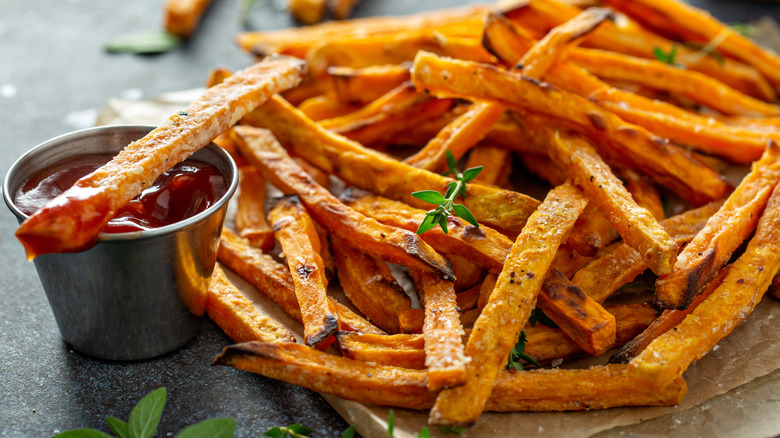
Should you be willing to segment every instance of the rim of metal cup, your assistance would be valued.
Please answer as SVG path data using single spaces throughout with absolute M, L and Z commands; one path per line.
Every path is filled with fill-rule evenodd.
M 105 233 L 101 232 L 98 236 L 98 242 L 127 240 L 153 237 L 177 231 L 194 225 L 211 215 L 215 211 L 223 207 L 232 197 L 238 187 L 238 169 L 237 165 L 228 152 L 212 142 L 202 149 L 208 149 L 216 154 L 228 164 L 231 175 L 223 174 L 229 185 L 224 195 L 214 204 L 198 214 L 172 224 L 157 228 L 133 232 L 117 233 Z M 9 209 L 18 217 L 25 219 L 30 217 L 21 211 L 15 204 L 13 198 L 18 187 L 10 187 L 11 178 L 25 162 L 39 153 L 55 144 L 71 143 L 79 139 L 117 130 L 131 130 L 136 129 L 143 132 L 139 139 L 157 127 L 150 125 L 124 124 L 107 125 L 83 129 L 60 135 L 41 143 L 29 150 L 16 160 L 9 169 L 4 178 L 2 190 L 4 200 Z

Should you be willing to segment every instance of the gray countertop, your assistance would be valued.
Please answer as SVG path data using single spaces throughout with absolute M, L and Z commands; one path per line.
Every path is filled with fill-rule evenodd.
M 137 362 L 111 362 L 92 359 L 70 349 L 62 341 L 32 263 L 26 262 L 21 245 L 12 237 L 17 225 L 12 214 L 4 208 L 0 216 L 0 253 L 5 254 L 0 269 L 0 437 L 50 436 L 56 432 L 83 427 L 105 428 L 104 418 L 109 415 L 125 418 L 139 399 L 160 386 L 168 387 L 168 403 L 159 428 L 161 436 L 171 436 L 188 425 L 209 418 L 228 415 L 238 420 L 237 436 L 258 436 L 269 427 L 300 422 L 316 430 L 316 436 L 338 436 L 348 426 L 319 395 L 301 388 L 224 367 L 210 367 L 211 361 L 230 341 L 212 321 L 204 320 L 199 335 L 180 350 L 155 359 Z M 159 28 L 163 1 L 33 0 L 22 1 L 0 0 L 0 176 L 23 152 L 48 139 L 86 125 L 109 97 L 134 96 L 152 97 L 158 93 L 202 86 L 211 67 L 224 66 L 236 69 L 247 65 L 251 59 L 233 45 L 233 36 L 244 28 L 238 23 L 237 0 L 215 0 L 195 37 L 180 49 L 160 56 L 107 55 L 101 48 L 109 38 L 134 31 Z M 724 21 L 746 21 L 767 14 L 780 19 L 780 5 L 712 0 L 691 2 L 708 9 Z M 467 1 L 366 0 L 356 11 L 357 16 L 404 13 L 459 4 Z M 294 25 L 279 0 L 260 1 L 250 16 L 249 29 L 272 29 Z

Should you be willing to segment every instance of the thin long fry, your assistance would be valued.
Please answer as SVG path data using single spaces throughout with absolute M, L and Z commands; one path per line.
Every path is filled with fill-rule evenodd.
M 587 203 L 587 199 L 573 186 L 566 184 L 552 190 L 531 217 L 513 246 L 489 300 L 475 324 L 465 351 L 471 359 L 467 366 L 467 380 L 464 386 L 441 391 L 429 418 L 433 424 L 468 425 L 474 424 L 483 410 L 499 370 L 503 367 L 514 344 L 534 305 L 545 275 L 555 255 L 557 248 L 565 239 L 578 216 Z
M 274 93 L 291 88 L 298 84 L 305 70 L 304 64 L 291 58 L 277 57 L 256 64 L 230 77 L 221 84 L 206 90 L 202 96 L 188 106 L 186 110 L 170 117 L 168 121 L 139 140 L 130 144 L 107 164 L 76 182 L 74 186 L 52 200 L 22 223 L 15 234 L 25 247 L 28 259 L 32 260 L 37 255 L 46 253 L 72 251 L 83 247 L 93 241 L 103 227 L 120 208 L 137 195 L 163 172 L 201 148 Z
M 384 261 L 369 256 L 351 247 L 344 241 L 334 237 L 332 244 L 340 283 L 345 294 L 357 309 L 369 318 L 374 323 L 389 333 L 396 333 L 400 331 L 398 319 L 400 312 L 411 308 L 410 299 L 394 278 L 389 268 Z
M 235 218 L 235 223 L 237 230 L 241 236 L 249 240 L 254 245 L 266 252 L 271 250 L 274 246 L 273 232 L 266 220 L 265 205 L 266 182 L 261 173 L 252 166 L 246 166 L 240 169 L 240 191 L 237 200 L 237 206 Z
M 631 359 L 639 354 L 654 340 L 679 324 L 705 299 L 712 294 L 716 288 L 722 284 L 723 280 L 730 269 L 730 265 L 728 265 L 720 270 L 718 274 L 707 286 L 703 292 L 696 297 L 688 308 L 683 310 L 677 310 L 667 309 L 641 333 L 624 345 L 614 354 L 610 358 L 609 363 L 628 363 Z
M 212 0 L 167 0 L 165 5 L 164 18 L 164 28 L 168 33 L 182 37 L 188 37 L 192 35 L 196 29 L 204 13 Z
M 488 144 L 479 144 L 470 151 L 465 167 L 467 169 L 482 166 L 483 169 L 474 181 L 484 184 L 496 186 L 511 189 L 510 175 L 512 171 L 512 155 L 511 151 Z
M 559 166 L 566 168 L 576 184 L 586 193 L 621 236 L 626 244 L 639 252 L 646 264 L 658 275 L 671 272 L 677 257 L 678 246 L 658 223 L 648 210 L 639 206 L 619 179 L 615 176 L 590 144 L 581 138 L 557 131 L 549 134 L 550 156 Z
M 473 263 L 461 256 L 454 254 L 445 254 L 444 256 L 449 260 L 456 278 L 454 285 L 456 293 L 459 293 L 476 285 L 482 281 L 485 275 L 485 268 Z
M 649 211 L 655 219 L 659 221 L 665 218 L 664 208 L 660 194 L 653 184 L 647 178 L 636 173 L 630 170 L 623 170 L 621 173 L 626 185 L 626 190 L 629 192 L 636 203 Z
M 629 363 L 627 373 L 645 380 L 655 387 L 659 387 L 680 377 L 692 362 L 702 357 L 735 328 L 751 313 L 780 269 L 780 189 L 776 186 L 760 220 L 754 236 L 743 253 L 732 265 L 721 285 L 673 330 L 668 331 L 654 341 Z
M 217 264 L 211 277 L 207 298 L 206 309 L 209 317 L 235 342 L 261 341 L 266 342 L 296 342 L 294 335 L 282 324 L 276 320 L 257 311 L 251 301 L 244 296 L 228 279 L 222 269 Z
M 442 281 L 430 273 L 412 272 L 413 276 L 424 301 L 425 319 L 423 327 L 423 332 L 425 356 L 425 363 L 428 373 L 426 385 L 430 391 L 439 391 L 445 388 L 460 386 L 465 382 L 466 376 L 464 348 L 462 340 L 464 333 L 459 318 L 459 314 L 456 305 L 456 295 L 452 283 Z
M 425 356 L 423 336 L 418 334 L 379 335 L 341 331 L 336 334 L 344 357 L 361 361 L 413 369 L 425 369 Z M 524 329 L 526 336 L 525 352 L 542 365 L 556 359 L 566 360 L 585 355 L 584 351 L 561 330 L 538 323 L 534 326 L 526 325 Z M 641 333 L 658 317 L 658 312 L 652 306 L 645 304 L 623 304 L 604 307 L 616 320 L 616 346 L 624 345 Z M 471 331 L 467 329 L 464 339 L 468 339 Z
M 356 105 L 345 104 L 330 96 L 324 95 L 319 95 L 313 97 L 307 98 L 298 105 L 298 109 L 308 117 L 316 121 L 340 117 L 355 112 L 361 108 Z
M 284 192 L 297 194 L 313 218 L 323 227 L 336 236 L 350 241 L 353 245 L 358 246 L 366 253 L 400 264 L 423 270 L 432 270 L 445 279 L 452 281 L 454 277 L 451 267 L 448 262 L 414 233 L 394 227 L 384 225 L 353 210 L 342 203 L 329 192 L 320 186 L 291 159 L 269 131 L 250 127 L 236 127 L 233 131 L 236 141 L 243 153 L 253 165 L 261 169 L 268 180 Z
M 219 260 L 255 287 L 280 307 L 286 313 L 299 322 L 302 321 L 301 311 L 295 293 L 290 273 L 285 266 L 275 261 L 271 256 L 264 254 L 246 240 L 241 238 L 227 228 L 223 228 L 218 255 Z M 381 334 L 385 333 L 346 307 L 328 296 L 328 301 L 332 312 L 337 316 L 341 329 L 368 333 Z
M 326 297 L 327 281 L 325 277 L 323 261 L 319 254 L 321 248 L 319 237 L 312 220 L 296 196 L 289 196 L 279 200 L 269 213 L 269 219 L 273 224 L 274 234 L 281 246 L 291 273 L 295 292 L 301 311 L 305 343 L 310 346 L 317 346 L 328 340 L 338 329 L 338 318 L 331 312 Z
M 416 58 L 412 76 L 415 86 L 439 96 L 490 99 L 506 104 L 518 111 L 542 114 L 564 127 L 578 130 L 602 141 L 599 151 L 608 160 L 630 163 L 631 167 L 641 170 L 659 183 L 670 188 L 687 200 L 697 205 L 713 199 L 720 199 L 728 189 L 727 183 L 716 173 L 669 143 L 638 126 L 629 124 L 590 101 L 552 87 L 544 83 L 488 66 L 459 60 L 445 59 L 421 52 Z M 695 185 L 688 176 L 694 173 L 698 175 Z
M 632 22 L 623 22 L 619 25 L 607 22 L 590 34 L 582 44 L 585 46 L 654 60 L 656 48 L 668 54 L 676 45 L 678 54 L 677 61 L 687 68 L 716 79 L 751 96 L 770 102 L 776 101 L 777 96 L 772 87 L 754 68 L 727 57 L 720 61 L 708 56 L 701 56 L 701 52 L 688 48 L 648 31 Z M 511 20 L 528 29 L 533 29 L 543 35 L 551 28 L 561 24 L 579 14 L 581 10 L 577 7 L 553 0 L 531 0 L 518 7 L 503 11 Z
M 347 104 L 367 104 L 374 101 L 410 79 L 410 73 L 407 65 L 381 65 L 357 69 L 349 67 L 333 66 L 326 70 L 335 95 L 340 102 Z
M 229 366 L 295 384 L 315 391 L 365 403 L 394 406 L 411 409 L 426 409 L 433 405 L 435 393 L 429 392 L 425 386 L 426 372 L 371 364 L 327 354 L 298 344 L 276 344 L 257 342 L 250 342 L 226 347 L 213 364 Z M 614 364 L 582 370 L 532 370 L 524 372 L 501 371 L 492 396 L 487 403 L 487 409 L 497 411 L 544 411 L 600 409 L 616 406 L 671 406 L 679 403 L 686 392 L 685 382 L 680 378 L 661 391 L 650 388 L 640 380 L 626 375 L 626 365 Z M 323 379 L 322 374 L 327 374 L 329 379 Z
M 630 282 L 648 268 L 636 251 L 624 244 L 622 244 L 613 250 L 592 262 L 575 273 L 571 281 L 586 294 L 598 302 L 602 302 L 622 286 Z M 709 219 L 720 207 L 723 203 L 717 202 L 681 214 L 662 221 L 661 224 L 671 237 L 680 245 L 687 243 L 703 228 Z
M 385 35 L 417 29 L 434 29 L 445 34 L 478 35 L 481 30 L 481 15 L 490 8 L 482 5 L 427 12 L 399 17 L 375 17 L 344 21 L 335 21 L 302 28 L 255 32 L 246 32 L 238 35 L 236 42 L 244 50 L 259 56 L 266 56 L 273 53 L 285 54 L 304 59 L 312 47 L 324 41 L 330 40 Z
M 617 0 L 606 0 L 607 4 L 631 17 L 644 25 L 662 33 L 668 33 L 685 41 L 700 42 L 706 44 L 713 43 L 718 51 L 726 55 L 743 61 L 760 71 L 774 87 L 776 91 L 780 91 L 780 58 L 774 52 L 765 49 L 750 39 L 740 34 L 730 27 L 720 22 L 703 10 L 697 9 L 680 2 L 672 0 L 639 0 L 635 1 Z
M 475 102 L 468 111 L 455 119 L 444 128 L 419 151 L 405 160 L 406 163 L 422 169 L 434 171 L 440 171 L 444 166 L 447 151 L 451 152 L 457 160 L 481 140 L 503 113 L 505 109 L 501 104 L 481 102 Z
M 429 189 L 444 192 L 451 179 L 401 163 L 375 151 L 369 150 L 356 143 L 322 128 L 279 98 L 274 98 L 243 119 L 250 124 L 269 129 L 277 139 L 297 154 L 309 158 L 311 163 L 353 185 L 393 199 L 399 200 L 418 208 L 426 208 L 430 205 L 412 196 L 412 192 Z M 462 201 L 480 223 L 519 233 L 528 217 L 538 205 L 538 201 L 526 195 L 472 183 L 467 186 L 467 198 Z
M 753 164 L 751 172 L 745 177 L 720 210 L 711 217 L 707 224 L 683 250 L 678 257 L 674 271 L 658 278 L 656 282 L 656 301 L 666 308 L 684 309 L 727 262 L 739 245 L 753 233 L 760 214 L 766 205 L 773 188 L 780 179 L 780 146 L 771 140 L 762 158 Z
M 328 0 L 328 8 L 333 16 L 333 18 L 339 20 L 349 18 L 353 10 L 361 0 Z
M 598 206 L 594 203 L 590 203 L 575 224 L 575 226 L 566 242 L 569 247 L 575 250 L 581 255 L 591 257 L 595 255 L 606 246 L 620 237 L 616 230 L 600 210 Z
M 622 80 L 640 84 L 681 96 L 709 107 L 724 114 L 733 115 L 770 117 L 780 115 L 780 107 L 746 95 L 705 74 L 691 70 L 678 68 L 656 60 L 639 58 L 602 50 L 582 48 L 570 51 L 568 59 L 600 78 L 605 79 Z

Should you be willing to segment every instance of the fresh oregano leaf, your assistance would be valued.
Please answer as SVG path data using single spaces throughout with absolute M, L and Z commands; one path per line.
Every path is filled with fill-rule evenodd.
M 154 31 L 150 32 L 136 33 L 118 36 L 113 38 L 106 43 L 105 48 L 108 52 L 117 53 L 127 53 L 144 54 L 163 53 L 174 49 L 180 46 L 182 41 L 179 37 L 160 31 Z
M 440 204 L 445 201 L 444 195 L 443 197 L 441 193 L 431 190 L 426 190 L 424 191 L 420 191 L 412 193 L 412 197 L 413 196 L 426 202 L 433 204 Z
M 444 434 L 453 434 L 462 435 L 467 430 L 465 427 L 455 426 L 441 426 L 440 430 Z
M 157 433 L 157 429 L 166 401 L 167 392 L 165 387 L 155 390 L 140 400 L 130 413 L 128 424 L 128 432 L 131 437 L 136 438 L 149 438 L 154 437 Z
M 453 207 L 453 211 L 455 215 L 465 220 L 475 227 L 480 227 L 476 219 L 467 207 L 466 207 L 461 204 L 455 204 Z
M 120 419 L 113 417 L 107 417 L 106 422 L 111 430 L 114 434 L 116 438 L 131 438 L 128 431 L 128 427 L 127 423 Z
M 236 423 L 235 419 L 226 417 L 209 419 L 190 426 L 182 430 L 177 436 L 177 438 L 230 438 L 234 435 L 236 427 Z
M 465 182 L 469 182 L 473 180 L 483 169 L 483 166 L 477 166 L 479 167 L 470 168 L 464 171 L 463 174 L 463 179 Z
M 352 424 L 342 433 L 341 438 L 354 438 L 354 437 L 356 430 L 356 425 Z
M 395 417 L 393 408 L 392 410 L 391 408 L 388 414 L 388 423 L 387 430 L 388 436 L 393 437 L 394 435 L 394 421 Z

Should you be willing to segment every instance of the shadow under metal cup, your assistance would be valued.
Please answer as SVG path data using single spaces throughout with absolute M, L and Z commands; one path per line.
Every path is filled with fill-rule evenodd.
M 33 260 L 64 341 L 80 352 L 99 358 L 117 360 L 135 360 L 153 357 L 176 349 L 195 337 L 205 308 L 208 283 L 216 262 L 216 254 L 227 205 L 237 186 L 237 167 L 230 155 L 214 143 L 192 155 L 192 159 L 214 165 L 224 176 L 229 190 L 205 211 L 179 222 L 156 229 L 128 233 L 100 234 L 97 244 L 84 252 L 40 255 Z M 64 159 L 78 155 L 102 153 L 115 154 L 131 142 L 140 138 L 154 128 L 149 126 L 107 126 L 83 130 L 59 136 L 32 149 L 13 164 L 4 181 L 3 194 L 6 203 L 21 223 L 27 216 L 12 203 L 17 189 L 34 174 Z

